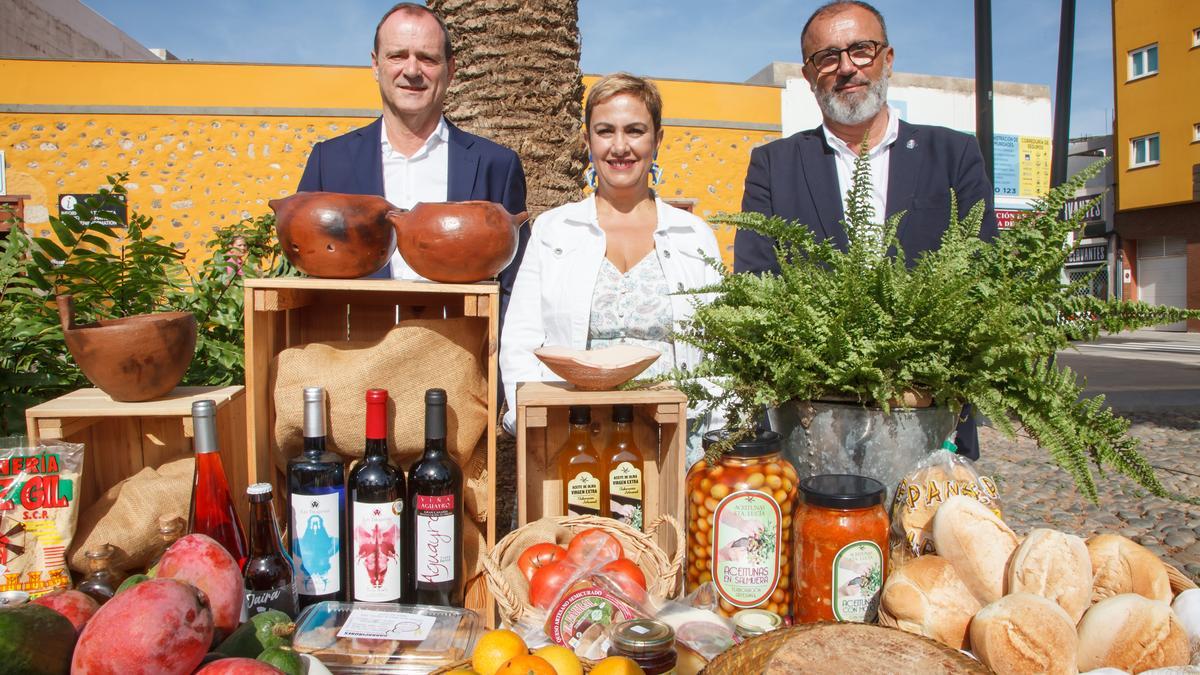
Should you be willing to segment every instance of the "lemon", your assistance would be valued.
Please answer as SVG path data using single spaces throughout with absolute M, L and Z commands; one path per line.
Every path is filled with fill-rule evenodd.
M 510 630 L 500 629 L 487 632 L 478 642 L 472 656 L 472 666 L 478 675 L 493 675 L 509 660 L 528 653 L 528 648 L 520 636 Z
M 573 651 L 565 647 L 557 645 L 550 645 L 534 651 L 534 655 L 540 657 L 552 665 L 557 675 L 582 675 L 582 664 Z

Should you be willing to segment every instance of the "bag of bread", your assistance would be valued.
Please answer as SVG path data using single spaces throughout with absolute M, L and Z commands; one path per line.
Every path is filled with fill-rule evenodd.
M 36 598 L 58 588 L 70 588 L 72 583 L 65 557 L 75 532 L 84 456 L 84 445 L 57 441 L 42 442 L 35 446 L 28 445 L 22 437 L 0 439 L 0 591 L 21 590 Z
M 955 445 L 947 440 L 940 450 L 930 454 L 909 471 L 899 483 L 891 510 L 890 546 L 893 563 L 897 564 L 910 558 L 936 552 L 932 534 L 933 517 L 940 505 L 953 496 L 962 495 L 976 499 L 1001 517 L 1001 510 L 995 481 L 991 477 L 979 475 L 971 460 L 957 454 Z

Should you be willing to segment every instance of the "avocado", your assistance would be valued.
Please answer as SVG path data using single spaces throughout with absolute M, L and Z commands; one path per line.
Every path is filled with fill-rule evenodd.
M 288 648 L 282 647 L 272 647 L 265 650 L 257 657 L 258 661 L 264 662 L 282 671 L 288 675 L 304 675 L 305 671 L 304 665 L 297 653 Z
M 216 651 L 229 656 L 249 658 L 255 658 L 268 648 L 289 644 L 291 635 L 294 629 L 294 624 L 286 614 L 277 610 L 270 610 L 254 616 L 240 626 L 218 646 Z
M 58 612 L 38 604 L 27 604 L 0 610 L 0 662 L 2 671 L 9 675 L 69 675 L 77 635 L 75 628 L 67 618 Z
M 152 578 L 150 576 L 142 574 L 134 574 L 125 579 L 115 592 L 118 594 L 127 589 Z

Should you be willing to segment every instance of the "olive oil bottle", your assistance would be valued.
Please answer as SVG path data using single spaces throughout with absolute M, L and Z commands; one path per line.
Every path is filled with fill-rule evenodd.
M 563 486 L 563 512 L 567 515 L 609 515 L 607 476 L 602 458 L 591 442 L 591 419 L 590 408 L 586 406 L 571 406 L 569 413 L 569 435 L 558 454 L 558 467 Z
M 612 409 L 612 419 L 613 425 L 608 446 L 605 453 L 606 477 L 610 517 L 640 530 L 644 527 L 644 498 L 645 494 L 644 471 L 644 458 L 633 437 L 633 407 L 629 405 L 615 405 Z

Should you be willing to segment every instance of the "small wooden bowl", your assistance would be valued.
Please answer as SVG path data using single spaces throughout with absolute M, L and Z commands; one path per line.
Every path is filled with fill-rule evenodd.
M 633 345 L 617 345 L 597 350 L 581 350 L 555 346 L 545 347 L 534 350 L 534 354 L 553 372 L 578 389 L 596 391 L 612 389 L 634 378 L 658 359 L 662 354 L 654 349 Z

